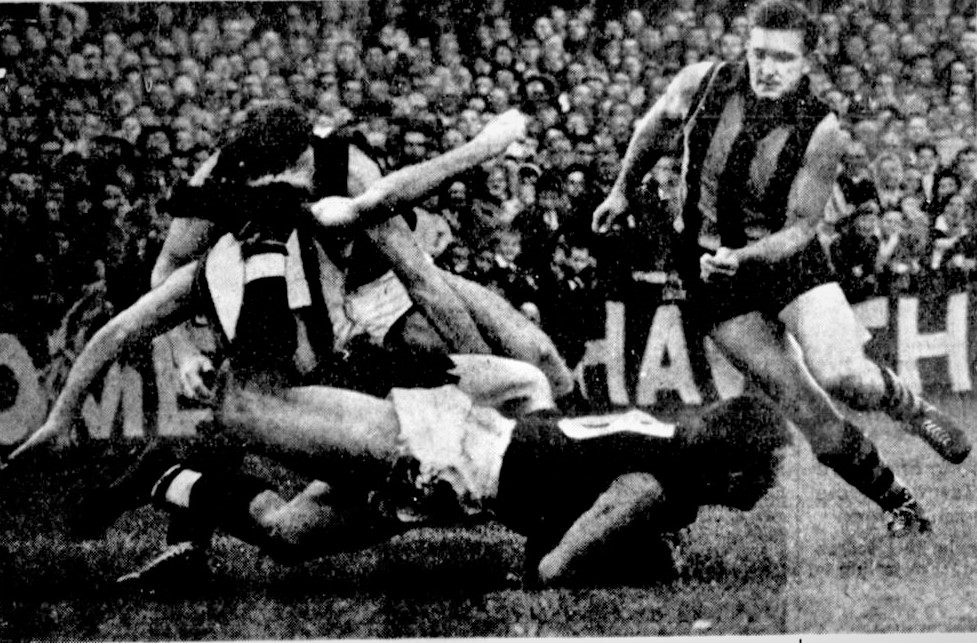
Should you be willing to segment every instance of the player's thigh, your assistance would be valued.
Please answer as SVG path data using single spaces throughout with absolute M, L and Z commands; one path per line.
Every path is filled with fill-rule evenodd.
M 510 410 L 515 413 L 524 413 L 554 406 L 552 392 L 546 377 L 540 369 L 526 362 L 489 355 L 476 355 L 459 354 L 450 356 L 455 365 L 451 373 L 459 377 L 458 388 L 470 396 L 476 404 L 504 410 Z
M 318 386 L 299 387 L 269 391 L 231 381 L 224 388 L 216 419 L 223 429 L 242 440 L 252 449 L 309 475 L 319 477 L 373 480 L 384 472 L 398 456 L 399 423 L 393 407 L 388 401 L 347 390 Z
M 829 283 L 814 288 L 797 297 L 781 311 L 780 318 L 789 332 L 798 342 L 806 363 L 817 381 L 827 386 L 840 379 L 856 375 L 865 364 L 864 345 L 871 336 L 858 319 L 837 283 Z
M 735 367 L 758 383 L 792 421 L 810 437 L 814 437 L 826 421 L 837 420 L 840 416 L 827 395 L 820 387 L 809 372 L 782 325 L 757 313 L 749 313 L 723 322 L 713 329 L 710 336 Z

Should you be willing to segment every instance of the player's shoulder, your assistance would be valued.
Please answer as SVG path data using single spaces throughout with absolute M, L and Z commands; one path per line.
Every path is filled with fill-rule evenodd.
M 700 61 L 702 62 L 693 63 L 684 67 L 678 71 L 672 82 L 676 86 L 685 90 L 695 91 L 712 73 L 719 63 L 711 61 Z
M 709 82 L 718 63 L 705 61 L 688 65 L 679 70 L 670 82 L 665 95 L 665 105 L 667 110 L 678 116 L 682 115 L 689 110 L 695 96 L 703 84 Z

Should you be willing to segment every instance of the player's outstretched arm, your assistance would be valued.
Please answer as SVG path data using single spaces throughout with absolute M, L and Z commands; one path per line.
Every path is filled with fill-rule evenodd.
M 372 225 L 380 218 L 391 216 L 396 208 L 417 200 L 452 176 L 470 169 L 502 153 L 509 145 L 525 136 L 527 124 L 527 117 L 516 110 L 508 110 L 489 122 L 475 138 L 460 147 L 427 161 L 403 168 L 384 177 L 369 187 L 367 191 L 353 199 L 337 197 L 327 197 L 312 205 L 312 213 L 321 224 L 328 227 L 355 224 Z
M 614 221 L 626 211 L 631 196 L 644 177 L 662 154 L 666 153 L 674 146 L 674 139 L 688 111 L 692 97 L 711 69 L 711 62 L 693 64 L 679 72 L 669 85 L 664 93 L 638 122 L 621 163 L 620 172 L 606 199 L 598 206 L 593 215 L 592 225 L 595 232 L 606 232 Z
M 574 522 L 554 549 L 542 557 L 537 569 L 541 581 L 545 584 L 555 583 L 569 575 L 575 562 L 616 533 L 625 528 L 637 518 L 646 516 L 664 501 L 664 492 L 656 478 L 649 473 L 636 472 L 623 475 L 614 480 L 605 492 L 601 494 L 592 506 Z
M 140 339 L 152 336 L 169 329 L 188 318 L 190 311 L 190 299 L 196 264 L 191 263 L 174 272 L 168 280 L 142 297 L 134 304 L 113 318 L 95 334 L 82 351 L 70 370 L 65 386 L 58 396 L 45 423 L 10 454 L 8 460 L 12 460 L 29 450 L 68 430 L 77 414 L 93 381 L 107 364 L 116 359 L 125 347 Z

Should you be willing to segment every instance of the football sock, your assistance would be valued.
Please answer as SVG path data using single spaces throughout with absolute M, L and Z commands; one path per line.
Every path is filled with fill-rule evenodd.
M 896 478 L 892 470 L 882 459 L 876 447 L 859 429 L 849 422 L 845 422 L 842 445 L 838 452 L 817 455 L 819 462 L 832 469 L 843 479 L 856 489 L 875 502 L 884 510 L 890 510 L 904 503 L 910 496 L 909 492 Z
M 227 474 L 201 473 L 178 465 L 165 473 L 153 488 L 153 499 L 156 504 L 169 510 L 184 514 L 195 522 L 202 533 L 205 525 L 218 527 L 229 534 L 251 543 L 259 542 L 260 533 L 250 512 L 250 506 L 255 497 L 272 488 L 267 482 L 256 477 L 240 473 Z
M 183 455 L 182 464 L 188 469 L 201 472 L 205 476 L 237 473 L 243 463 L 245 454 L 243 448 L 224 433 L 205 431 Z M 167 545 L 185 542 L 193 542 L 200 548 L 209 546 L 215 527 L 210 521 L 200 521 L 187 512 L 173 512 L 170 517 L 166 538 Z
M 240 373 L 276 372 L 285 373 L 291 362 L 296 346 L 296 324 L 289 308 L 285 275 L 286 250 L 284 244 L 276 242 L 253 242 L 241 246 L 245 264 L 245 281 L 242 305 L 237 323 L 232 362 Z
M 880 402 L 880 409 L 896 420 L 903 421 L 910 419 L 921 412 L 923 404 L 922 399 L 907 387 L 905 383 L 887 367 L 880 367 L 885 386 L 885 391 Z
M 185 469 L 181 469 L 173 475 L 169 483 L 163 491 L 163 499 L 168 505 L 187 509 L 190 507 L 190 495 L 193 485 L 201 478 L 202 474 L 193 470 Z

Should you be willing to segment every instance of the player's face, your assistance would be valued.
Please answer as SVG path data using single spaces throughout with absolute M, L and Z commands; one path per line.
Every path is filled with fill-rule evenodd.
M 747 58 L 751 87 L 757 96 L 764 99 L 778 99 L 795 89 L 810 70 L 810 64 L 806 57 L 801 31 L 769 29 L 755 27 L 751 29 L 747 46 Z

